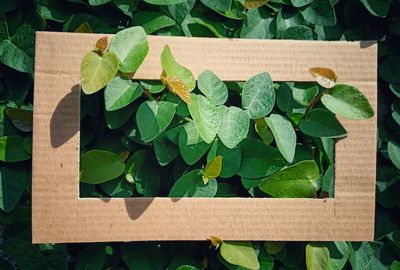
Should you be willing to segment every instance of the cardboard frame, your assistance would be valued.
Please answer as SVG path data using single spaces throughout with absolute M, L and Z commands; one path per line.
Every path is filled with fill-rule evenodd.
M 101 199 L 97 198 L 79 198 L 79 189 L 80 69 L 80 63 L 84 54 L 93 47 L 96 40 L 105 35 L 89 34 L 37 32 L 36 41 L 33 147 L 32 220 L 33 243 L 40 243 L 163 240 L 205 240 L 211 236 L 217 236 L 224 240 L 357 241 L 373 240 L 374 229 L 376 143 L 376 118 L 358 121 L 340 120 L 349 133 L 348 137 L 336 143 L 335 186 L 335 198 L 327 199 L 216 198 L 130 198 L 126 199 L 118 198 Z M 264 70 L 270 73 L 274 81 L 312 81 L 307 69 L 316 66 L 331 67 L 339 76 L 339 81 L 354 85 L 364 92 L 377 113 L 377 46 L 375 42 L 346 42 L 220 39 L 149 36 L 150 50 L 145 62 L 133 78 L 140 79 L 159 79 L 161 71 L 159 56 L 165 44 L 169 44 L 177 61 L 191 69 L 196 76 L 205 69 L 213 70 L 223 81 L 243 81 Z

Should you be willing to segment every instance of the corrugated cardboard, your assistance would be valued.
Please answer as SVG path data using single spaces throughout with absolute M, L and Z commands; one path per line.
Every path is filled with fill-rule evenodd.
M 305 240 L 309 241 L 346 240 L 351 241 L 372 240 L 374 235 L 376 118 L 359 121 L 340 120 L 350 134 L 336 144 L 335 191 L 334 199 L 188 198 L 177 199 L 163 198 L 139 198 L 119 199 L 79 198 L 78 185 L 79 178 L 80 76 L 80 63 L 84 54 L 94 46 L 95 41 L 104 35 L 37 32 L 36 44 L 33 150 L 32 225 L 34 243 L 160 240 L 205 240 L 211 236 L 217 236 L 225 240 Z M 274 81 L 311 81 L 308 68 L 317 66 L 330 67 L 339 74 L 339 81 L 354 85 L 366 94 L 376 112 L 377 86 L 377 45 L 372 42 L 341 42 L 219 39 L 149 36 L 150 51 L 143 65 L 135 75 L 136 79 L 159 79 L 161 71 L 159 56 L 165 44 L 170 46 L 177 61 L 188 67 L 196 76 L 205 69 L 213 70 L 221 79 L 243 81 L 260 72 L 266 71 L 270 73 Z

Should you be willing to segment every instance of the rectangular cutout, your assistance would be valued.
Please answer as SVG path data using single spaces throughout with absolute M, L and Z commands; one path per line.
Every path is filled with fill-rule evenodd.
M 105 35 L 37 32 L 36 43 L 33 152 L 32 217 L 33 243 L 39 243 L 162 240 L 204 240 L 214 235 L 226 240 L 346 241 L 363 241 L 372 240 L 374 235 L 376 117 L 367 120 L 355 121 L 338 118 L 348 132 L 348 137 L 336 143 L 335 172 L 335 198 L 329 199 L 212 198 L 183 198 L 178 200 L 170 198 L 79 198 L 79 149 L 80 63 L 84 54 L 92 48 L 96 40 Z M 205 69 L 213 70 L 223 81 L 244 81 L 256 74 L 265 71 L 271 74 L 273 81 L 309 81 L 308 68 L 314 66 L 326 66 L 335 70 L 339 76 L 338 81 L 354 85 L 366 94 L 376 113 L 377 83 L 377 45 L 373 42 L 345 42 L 219 39 L 149 36 L 150 50 L 145 62 L 133 78 L 139 79 L 158 80 L 161 72 L 159 56 L 165 43 L 171 47 L 178 62 L 188 67 L 196 76 Z

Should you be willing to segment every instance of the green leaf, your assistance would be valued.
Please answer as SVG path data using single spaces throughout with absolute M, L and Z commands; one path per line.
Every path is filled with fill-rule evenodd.
M 374 256 L 374 252 L 370 244 L 371 243 L 366 242 L 356 243 L 350 243 L 349 241 L 348 245 L 349 249 L 349 259 L 351 266 L 353 270 L 363 270 L 368 269 L 369 266 Z M 373 269 L 372 267 L 371 270 Z
M 162 252 L 162 248 L 159 244 L 155 243 L 126 243 L 121 245 L 120 249 L 121 251 L 121 256 L 123 261 L 129 270 L 162 270 L 163 268 Z
M 96 6 L 103 5 L 109 2 L 111 2 L 111 0 L 90 0 L 88 1 L 91 6 Z
M 306 26 L 298 25 L 300 26 L 292 26 L 286 29 L 282 34 L 282 39 L 301 40 L 313 40 L 314 38 L 313 32 L 312 29 Z
M 319 91 L 319 90 L 318 86 L 313 83 L 295 83 L 292 88 L 293 99 L 300 105 L 306 107 L 307 107 L 314 98 L 318 95 Z
M 268 39 L 272 39 L 275 35 L 275 31 L 276 27 L 274 17 L 263 7 L 258 8 L 247 10 L 246 18 L 240 32 L 240 38 Z
M 23 146 L 24 138 L 20 136 L 16 135 L 8 135 L 10 136 L 6 136 L 0 137 L 0 161 L 7 162 L 14 162 L 27 160 L 31 158 L 31 157 L 25 150 Z
M 0 11 L 0 41 L 8 38 L 9 36 L 8 27 L 5 15 Z
M 103 244 L 91 244 L 80 252 L 77 257 L 75 268 L 77 270 L 88 270 L 86 269 L 95 270 L 102 270 L 106 261 L 105 245 Z
M 312 0 L 291 0 L 292 5 L 295 7 L 302 7 L 311 3 L 312 2 L 314 1 Z
M 393 164 L 397 167 L 396 168 L 400 169 L 400 145 L 397 143 L 393 141 L 389 141 L 387 147 L 388 155 Z
M 261 118 L 265 116 L 271 112 L 275 102 L 275 91 L 273 87 L 273 83 L 271 78 L 268 73 L 264 72 L 252 77 L 247 81 L 243 87 L 242 96 L 242 107 L 248 110 L 251 119 L 257 119 Z
M 349 250 L 346 242 L 328 242 L 326 244 L 329 250 L 330 257 L 328 261 L 327 270 L 338 270 L 343 269 L 344 265 L 345 266 L 348 259 L 349 254 Z
M 106 111 L 104 112 L 105 118 L 108 128 L 112 129 L 116 129 L 121 127 L 126 123 L 137 108 L 138 104 L 136 103 L 131 103 L 131 104 L 118 110 L 112 111 Z
M 128 105 L 135 100 L 140 97 L 143 93 L 143 89 L 140 84 L 136 82 L 132 82 L 129 78 L 122 77 L 120 76 L 116 76 L 109 82 L 104 92 L 105 107 L 107 111 L 114 111 L 122 108 Z
M 201 137 L 198 130 L 193 122 L 190 122 L 185 124 L 179 134 L 179 149 L 183 159 L 188 165 L 192 165 L 196 163 L 205 153 L 208 149 L 210 145 L 205 142 Z
M 9 12 L 17 8 L 20 4 L 20 0 L 0 0 L 0 12 L 6 13 L 4 12 Z
M 329 110 L 338 115 L 351 119 L 366 119 L 371 118 L 374 114 L 374 112 L 366 97 L 356 88 L 352 86 L 343 84 L 336 84 L 333 88 L 329 90 L 328 94 L 324 94 L 321 99 L 321 101 Z
M 274 138 L 273 139 L 273 135 L 267 124 L 265 120 L 265 118 L 255 119 L 255 130 L 258 135 L 259 135 L 263 142 L 267 144 L 271 144 Z
M 327 26 L 335 25 L 336 23 L 336 17 L 334 8 L 330 0 L 317 0 L 319 1 L 314 1 L 309 5 L 304 8 L 301 12 L 305 20 L 306 20 L 311 23 L 316 25 Z
M 306 260 L 307 270 L 326 270 L 328 265 L 330 254 L 329 255 L 329 250 L 327 247 L 316 245 L 318 244 L 307 244 L 306 249 Z
M 176 107 L 173 103 L 166 101 L 162 101 L 158 102 L 154 100 L 152 101 L 147 101 L 141 104 L 136 114 L 136 120 L 142 139 L 146 142 L 151 141 L 161 134 L 168 126 L 171 122 L 174 116 L 176 111 Z
M 144 60 L 148 52 L 149 48 L 146 33 L 142 27 L 136 26 L 138 27 L 131 27 L 118 32 L 111 40 L 109 48 L 109 51 L 115 53 L 120 60 L 119 70 L 124 73 L 131 73 L 136 71 L 140 66 Z
M 137 192 L 141 194 L 145 197 L 152 197 L 156 196 L 159 192 L 160 184 L 160 176 L 156 162 L 153 155 L 151 151 L 147 150 L 139 150 L 132 155 L 126 162 L 125 176 L 128 181 L 135 183 L 136 188 Z
M 100 150 L 91 150 L 81 155 L 80 163 L 80 182 L 90 184 L 97 184 L 105 182 L 110 180 L 116 178 L 122 174 L 125 168 L 125 164 L 122 162 L 120 157 L 116 154 L 112 152 Z
M 212 101 L 205 97 L 201 95 L 191 94 L 191 102 L 188 106 L 189 111 L 198 130 L 200 135 L 205 142 L 209 144 L 213 141 L 220 127 L 222 115 L 222 111 L 221 108 L 216 106 Z
M 132 14 L 134 10 L 135 11 L 137 3 L 135 1 L 127 0 L 113 0 L 113 2 L 122 12 L 122 13 L 131 18 L 132 18 Z
M 386 17 L 386 16 L 388 13 L 390 6 L 390 1 L 384 0 L 361 0 L 361 1 L 370 13 L 375 16 L 380 17 Z
M 202 4 L 203 4 L 207 7 L 216 11 L 223 12 L 227 11 L 231 9 L 232 1 L 233 0 L 216 0 L 218 1 L 212 0 L 200 0 Z
M 149 81 L 141 81 L 140 83 L 144 89 L 148 91 L 153 94 L 156 94 L 162 92 L 165 88 L 165 87 L 162 83 Z
M 299 125 L 300 130 L 305 134 L 311 136 L 316 137 L 339 138 L 344 137 L 347 135 L 346 131 L 336 118 L 334 114 L 324 109 L 317 108 L 308 112 L 305 117 L 300 120 Z
M 209 70 L 205 70 L 199 75 L 198 80 L 198 87 L 201 92 L 209 99 L 213 101 L 216 105 L 220 105 L 225 103 L 227 101 L 228 97 L 228 91 L 227 87 L 224 82 L 219 79 L 213 72 Z
M 315 196 L 315 192 L 317 191 L 317 184 L 316 182 L 319 177 L 319 170 L 317 164 L 312 160 L 306 160 L 298 163 L 292 166 L 286 168 L 271 176 L 264 179 L 259 186 L 260 189 L 266 193 L 270 194 L 272 197 L 283 198 L 307 198 Z
M 116 74 L 118 70 L 119 65 L 119 61 L 118 56 L 111 52 L 107 52 L 100 56 L 97 52 L 89 51 L 84 57 L 81 63 L 80 71 L 81 73 L 81 79 L 82 89 L 85 94 L 92 94 L 100 90 L 104 87 L 113 79 Z
M 24 191 L 26 186 L 27 174 L 26 170 L 19 168 L 0 166 L 0 209 L 8 213 L 10 213 L 17 205 Z
M 168 45 L 166 45 L 161 55 L 161 65 L 163 69 L 167 76 L 173 78 L 182 82 L 187 88 L 190 93 L 196 86 L 196 81 L 191 71 L 185 67 L 176 62 Z
M 101 188 L 108 196 L 113 197 L 121 197 L 123 198 L 128 197 L 132 197 L 133 193 L 133 185 L 126 180 L 123 176 L 121 176 L 116 179 L 105 182 L 100 185 Z
M 203 171 L 199 169 L 195 169 L 185 174 L 177 180 L 171 189 L 168 197 L 214 197 L 217 191 L 217 183 L 215 179 L 210 179 L 207 184 L 204 184 L 202 179 Z
M 187 0 L 143 0 L 144 2 L 154 5 L 172 5 L 182 3 L 186 1 Z
M 257 259 L 257 256 L 251 242 L 245 241 L 236 242 L 230 241 L 223 241 L 220 247 L 220 253 L 223 258 L 228 262 L 234 265 L 242 266 L 243 267 L 256 270 L 260 268 L 260 265 Z
M 195 4 L 196 0 L 187 0 L 180 3 L 178 4 L 168 5 L 168 10 L 173 19 L 178 23 L 181 24 L 190 12 Z
M 267 176 L 272 174 L 284 167 L 285 161 L 281 155 L 278 150 L 258 140 L 250 138 L 246 138 L 241 142 L 242 160 L 240 169 L 239 169 L 238 173 L 241 177 L 250 178 L 259 178 Z
M 30 132 L 32 131 L 33 119 L 33 112 L 27 110 L 15 108 L 8 108 L 6 111 L 7 116 L 11 119 L 14 126 L 20 130 L 26 132 Z
M 0 41 L 0 61 L 4 64 L 20 72 L 33 73 L 34 69 L 34 62 L 33 58 L 26 53 L 9 40 L 5 38 L 5 40 Z
M 165 132 L 160 135 L 153 142 L 153 143 L 155 155 L 158 161 L 161 166 L 165 166 L 172 162 L 175 158 L 179 156 L 179 150 L 175 144 L 170 140 L 168 138 Z
M 222 142 L 225 146 L 231 149 L 236 147 L 243 139 L 247 137 L 247 134 L 249 129 L 250 121 L 249 117 L 247 113 L 241 109 L 237 107 L 232 106 L 223 110 L 221 122 L 218 133 L 218 136 Z
M 275 141 L 279 150 L 285 159 L 290 163 L 292 162 L 295 154 L 297 137 L 294 129 L 290 121 L 286 119 L 280 115 L 276 114 L 271 114 L 270 117 L 266 117 L 266 121 L 275 139 Z
M 138 25 L 142 26 L 146 33 L 150 34 L 156 31 L 169 26 L 175 25 L 175 21 L 169 17 L 163 14 L 158 12 L 148 11 L 140 11 L 134 15 L 132 19 L 133 25 Z
M 281 10 L 280 10 L 277 16 L 276 23 L 276 34 L 277 38 L 281 38 L 282 33 L 288 28 L 292 26 L 303 25 L 304 21 L 303 17 L 299 11 L 290 9 L 283 9 Z
M 220 176 L 222 178 L 229 178 L 236 174 L 240 168 L 241 162 L 241 149 L 239 145 L 232 149 L 228 148 L 219 140 L 215 140 L 207 156 L 207 160 L 209 161 L 213 159 L 217 156 L 222 156 L 222 168 Z

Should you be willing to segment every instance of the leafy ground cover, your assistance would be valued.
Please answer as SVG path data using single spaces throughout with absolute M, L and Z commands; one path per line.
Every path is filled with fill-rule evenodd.
M 82 100 L 82 121 L 89 123 L 97 121 L 96 128 L 89 124 L 84 125 L 80 172 L 81 189 L 84 195 L 122 197 L 142 196 L 199 197 L 235 197 L 239 196 L 291 198 L 304 197 L 333 197 L 334 139 L 346 137 L 346 132 L 333 113 L 352 119 L 367 119 L 373 116 L 374 112 L 365 96 L 353 86 L 335 82 L 338 75 L 328 68 L 310 68 L 310 78 L 314 77 L 317 83 L 274 83 L 267 72 L 260 73 L 243 82 L 225 84 L 210 70 L 203 71 L 196 80 L 190 70 L 176 62 L 167 44 L 160 56 L 162 71 L 161 82 L 133 81 L 126 75 L 136 71 L 148 54 L 148 44 L 144 29 L 138 26 L 119 31 L 111 40 L 109 47 L 107 37 L 99 38 L 94 49 L 86 53 L 81 62 Z
M 396 0 L 299 0 L 243 1 L 221 0 L 217 1 L 201 0 L 148 0 L 139 2 L 128 0 L 36 0 L 32 1 L 0 0 L 0 222 L 1 226 L 0 269 L 213 269 L 400 269 L 399 195 L 400 143 L 399 139 L 400 111 L 399 107 L 400 89 L 400 2 Z M 215 238 L 208 242 L 113 243 L 53 245 L 32 245 L 30 237 L 30 172 L 34 54 L 34 32 L 39 30 L 80 32 L 113 33 L 134 26 L 142 26 L 146 34 L 272 39 L 270 38 L 322 40 L 379 40 L 379 122 L 376 229 L 374 242 L 353 243 L 253 242 L 228 242 Z M 103 108 L 122 110 L 118 99 L 103 105 L 105 91 L 90 95 L 100 101 L 87 111 L 82 123 L 87 123 L 82 127 L 99 125 L 108 120 L 96 117 L 96 105 L 103 113 Z M 150 90 L 154 82 L 128 82 L 121 79 L 113 83 L 126 85 L 127 93 L 136 93 L 138 88 Z M 82 143 L 91 141 L 94 134 L 83 131 Z M 165 90 L 154 96 L 165 95 L 176 100 L 176 96 Z M 119 68 L 125 72 L 130 71 L 131 62 Z M 143 160 L 147 150 L 139 152 L 136 159 Z M 95 191 L 105 192 L 102 186 L 110 182 L 102 183 Z M 320 119 L 323 112 L 316 110 L 314 117 Z M 239 101 L 228 105 L 239 107 L 243 104 Z M 204 161 L 195 168 L 207 168 Z M 223 103 L 224 97 L 212 97 Z M 210 94 L 205 89 L 204 96 L 210 99 Z M 263 140 L 256 132 L 253 137 Z M 146 134 L 150 140 L 155 134 Z M 108 61 L 116 61 L 112 55 Z M 230 94 L 233 88 L 227 84 Z M 276 121 L 269 115 L 270 122 Z M 157 167 L 163 167 L 155 160 Z M 212 179 L 212 173 L 207 177 Z

